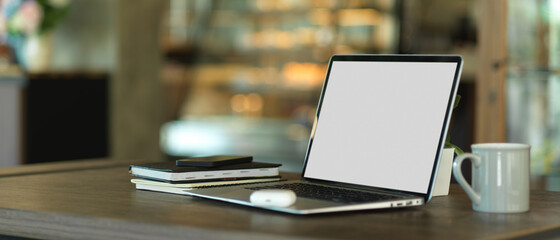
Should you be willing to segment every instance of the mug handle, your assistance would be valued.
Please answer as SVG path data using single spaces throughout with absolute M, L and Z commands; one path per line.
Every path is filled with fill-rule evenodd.
M 481 162 L 480 157 L 474 154 L 469 153 L 465 153 L 460 155 L 455 158 L 453 165 L 453 173 L 456 179 L 460 186 L 464 189 L 467 194 L 476 205 L 480 204 L 481 199 L 480 195 L 475 192 L 465 179 L 461 171 L 461 167 L 463 160 L 467 159 L 471 159 L 474 167 L 476 168 L 480 167 Z

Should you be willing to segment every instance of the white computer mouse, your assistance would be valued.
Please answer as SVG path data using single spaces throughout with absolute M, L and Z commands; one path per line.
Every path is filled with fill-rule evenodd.
M 265 189 L 263 190 L 259 190 L 252 193 L 250 197 L 250 202 L 257 206 L 272 207 L 288 207 L 294 204 L 296 200 L 296 194 L 292 190 L 274 189 Z

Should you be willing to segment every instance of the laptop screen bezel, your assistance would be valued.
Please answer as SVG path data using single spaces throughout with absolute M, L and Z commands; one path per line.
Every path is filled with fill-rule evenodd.
M 366 54 L 359 54 L 357 55 L 334 55 L 330 58 L 321 93 L 318 103 L 315 119 L 309 140 L 304 162 L 302 176 L 302 180 L 339 186 L 353 188 L 370 190 L 374 189 L 379 191 L 396 192 L 404 194 L 419 196 L 423 197 L 426 202 L 430 200 L 435 183 L 436 174 L 444 146 L 450 120 L 457 91 L 462 68 L 462 57 L 457 55 L 388 55 Z M 433 149 L 436 153 L 433 165 L 427 193 L 421 193 L 411 192 L 394 189 L 390 189 L 359 185 L 314 178 L 305 177 L 310 151 L 312 147 L 318 121 L 320 120 L 320 115 L 323 102 L 323 98 L 327 89 L 332 66 L 335 61 L 379 62 L 417 62 L 421 63 L 432 62 L 457 63 L 451 90 L 449 94 L 447 106 L 437 149 Z

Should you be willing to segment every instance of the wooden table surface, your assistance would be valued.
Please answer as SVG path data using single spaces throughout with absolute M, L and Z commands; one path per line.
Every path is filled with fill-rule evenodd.
M 406 209 L 378 210 L 305 216 L 296 216 L 186 196 L 135 190 L 128 174 L 128 162 L 93 161 L 80 164 L 51 164 L 19 167 L 0 170 L 0 235 L 7 235 L 46 239 L 336 239 L 363 239 L 367 238 L 394 239 L 494 239 L 520 237 L 529 238 L 539 232 L 560 229 L 560 192 L 531 191 L 531 209 L 528 213 L 512 214 L 496 214 L 473 212 L 470 201 L 458 185 L 452 184 L 449 196 L 435 197 L 425 206 Z

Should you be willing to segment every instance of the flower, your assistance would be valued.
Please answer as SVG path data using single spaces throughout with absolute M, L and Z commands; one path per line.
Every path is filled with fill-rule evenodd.
M 13 52 L 12 61 L 24 67 L 28 66 L 29 57 L 24 54 L 27 51 L 34 48 L 29 48 L 27 42 L 35 42 L 31 39 L 40 39 L 47 33 L 51 32 L 57 25 L 64 18 L 68 12 L 70 7 L 70 0 L 0 0 L 0 44 L 9 45 Z
M 59 22 L 65 17 L 69 9 L 70 1 L 68 0 L 0 0 L 0 30 L 3 38 L 9 37 L 11 35 L 20 35 L 25 37 L 35 34 L 43 34 L 54 29 Z
M 43 18 L 43 11 L 39 5 L 34 1 L 24 1 L 19 10 L 14 15 L 8 26 L 8 30 L 12 32 L 19 32 L 25 35 L 30 35 L 38 32 L 41 22 Z

